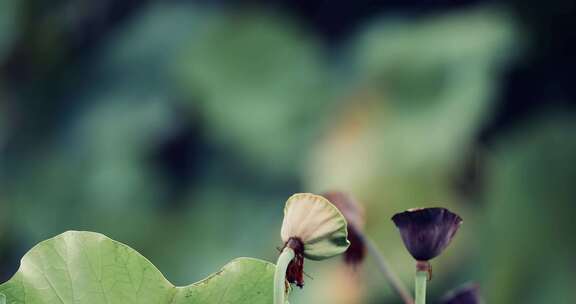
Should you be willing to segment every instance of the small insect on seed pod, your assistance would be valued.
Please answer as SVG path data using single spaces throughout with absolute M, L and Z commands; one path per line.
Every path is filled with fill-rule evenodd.
M 448 293 L 442 300 L 442 304 L 478 304 L 483 303 L 479 294 L 479 285 L 474 283 L 469 283 Z
M 398 228 L 405 246 L 409 252 L 417 262 L 418 271 L 426 271 L 430 273 L 430 267 L 428 261 L 440 255 L 444 249 L 448 246 L 461 224 L 463 220 L 457 215 L 444 208 L 421 208 L 417 209 L 410 209 L 404 212 L 398 213 L 393 216 L 392 220 Z
M 304 258 L 315 260 L 323 260 L 345 252 L 350 243 L 347 238 L 347 223 L 344 217 L 338 209 L 325 198 L 318 195 L 307 193 L 301 193 L 292 195 L 287 201 L 284 212 L 284 218 L 281 230 L 281 237 L 285 247 L 291 248 L 294 252 L 294 257 L 288 266 L 286 273 L 286 280 L 290 283 L 295 283 L 298 287 L 303 287 L 303 272 Z
M 344 255 L 344 261 L 349 265 L 355 266 L 361 263 L 364 259 L 366 255 L 366 247 L 363 233 L 365 222 L 365 211 L 362 205 L 350 195 L 346 193 L 338 191 L 330 191 L 332 192 L 327 192 L 322 195 L 338 208 L 345 218 L 348 224 L 348 237 L 350 244 Z

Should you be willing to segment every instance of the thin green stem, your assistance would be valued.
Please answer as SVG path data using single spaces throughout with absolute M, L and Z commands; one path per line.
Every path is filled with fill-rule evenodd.
M 389 264 L 385 258 L 382 254 L 378 249 L 376 245 L 371 239 L 366 236 L 361 236 L 365 244 L 370 255 L 372 255 L 379 269 L 386 278 L 389 283 L 394 291 L 398 294 L 405 304 L 414 304 L 414 301 L 408 290 L 397 275 L 391 268 Z
M 426 300 L 426 285 L 428 278 L 429 275 L 427 271 L 418 271 L 416 272 L 415 281 L 415 298 L 416 304 L 425 304 Z
M 286 288 L 285 282 L 286 280 L 286 274 L 287 268 L 289 264 L 295 256 L 293 249 L 285 247 L 278 258 L 274 278 L 274 304 L 285 304 Z

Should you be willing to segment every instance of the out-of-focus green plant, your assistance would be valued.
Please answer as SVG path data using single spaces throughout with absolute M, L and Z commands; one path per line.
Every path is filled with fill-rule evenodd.
M 573 238 L 576 189 L 573 184 L 576 179 L 576 142 L 573 137 L 576 132 L 575 116 L 553 113 L 544 115 L 540 119 L 528 122 L 504 137 L 498 144 L 490 159 L 487 181 L 486 209 L 483 230 L 483 245 L 482 255 L 478 262 L 484 279 L 482 285 L 487 297 L 487 303 L 506 303 L 519 302 L 528 304 L 547 303 L 576 303 L 576 295 L 573 290 L 574 282 L 574 257 L 576 253 L 576 243 Z
M 181 58 L 179 65 L 181 72 L 181 83 L 189 92 L 189 108 L 197 110 L 206 124 L 210 136 L 219 144 L 238 155 L 249 164 L 274 174 L 296 174 L 302 166 L 301 162 L 316 133 L 317 128 L 323 120 L 323 109 L 330 101 L 331 86 L 329 74 L 318 45 L 313 36 L 308 35 L 287 20 L 270 16 L 261 12 L 244 11 L 214 18 Z
M 353 45 L 351 57 L 355 58 L 351 82 L 356 84 L 345 103 L 340 116 L 336 116 L 332 122 L 338 126 L 329 130 L 328 140 L 318 143 L 318 148 L 325 152 L 311 160 L 309 184 L 314 188 L 370 187 L 369 182 L 405 185 L 411 189 L 420 187 L 418 194 L 411 190 L 410 198 L 395 197 L 390 201 L 413 201 L 415 195 L 424 198 L 432 196 L 448 198 L 449 194 L 420 192 L 441 192 L 427 188 L 447 189 L 439 183 L 447 181 L 444 177 L 459 167 L 477 129 L 490 113 L 500 69 L 510 56 L 509 50 L 514 44 L 516 38 L 513 25 L 507 16 L 492 10 L 474 10 L 414 20 L 379 22 L 366 28 Z M 395 182 L 407 180 L 424 184 L 415 187 L 414 183 Z M 352 149 L 359 148 L 348 155 L 338 154 Z M 336 161 L 331 155 L 340 156 Z M 392 195 L 400 191 L 393 191 L 387 195 Z
M 19 5 L 18 1 L 10 0 L 5 0 L 0 3 L 0 63 L 2 62 L 4 57 L 9 50 L 16 37 L 17 29 L 18 31 L 17 23 L 18 11 L 17 9 Z

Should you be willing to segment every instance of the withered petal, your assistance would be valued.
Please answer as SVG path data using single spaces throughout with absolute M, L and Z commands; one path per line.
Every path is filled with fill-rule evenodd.
M 347 193 L 339 191 L 330 191 L 322 194 L 322 196 L 329 200 L 342 213 L 348 224 L 348 240 L 350 241 L 350 245 L 344 254 L 344 260 L 346 264 L 354 266 L 359 264 L 363 261 L 366 254 L 366 249 L 362 235 L 365 222 L 365 212 L 363 207 L 357 200 Z

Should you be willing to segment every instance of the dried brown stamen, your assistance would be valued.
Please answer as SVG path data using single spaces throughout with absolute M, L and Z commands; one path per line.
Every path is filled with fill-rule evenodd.
M 294 251 L 295 255 L 291 262 L 289 264 L 286 273 L 286 279 L 288 283 L 292 283 L 296 285 L 301 288 L 304 286 L 304 273 L 303 269 L 304 265 L 304 244 L 300 239 L 296 238 L 290 238 L 286 243 L 283 248 L 288 247 Z

